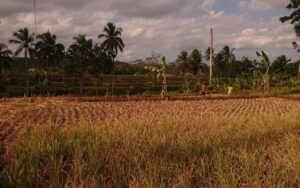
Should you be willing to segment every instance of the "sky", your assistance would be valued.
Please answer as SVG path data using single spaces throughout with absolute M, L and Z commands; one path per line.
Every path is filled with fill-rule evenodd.
M 296 61 L 299 56 L 292 47 L 291 42 L 297 40 L 292 25 L 287 23 L 283 24 L 279 22 L 279 17 L 289 14 L 289 10 L 285 8 L 290 0 L 104 0 L 36 0 L 37 8 L 37 27 L 38 33 L 49 31 L 57 35 L 57 41 L 63 43 L 67 47 L 73 43 L 73 37 L 79 34 L 86 34 L 88 38 L 92 38 L 96 44 L 102 41 L 96 37 L 102 32 L 105 25 L 109 22 L 113 22 L 119 27 L 123 28 L 122 38 L 126 46 L 123 52 L 118 55 L 117 59 L 121 61 L 132 61 L 150 56 L 154 52 L 165 55 L 169 61 L 174 61 L 183 49 L 190 52 L 194 49 L 198 49 L 204 53 L 210 43 L 210 28 L 214 28 L 214 44 L 216 52 L 220 51 L 224 45 L 229 45 L 234 51 L 238 58 L 245 56 L 256 59 L 255 51 L 265 50 L 272 59 L 284 54 Z M 8 39 L 12 39 L 12 33 L 21 28 L 28 27 L 31 32 L 35 32 L 34 21 L 33 0 L 0 0 L 0 43 L 8 43 Z M 16 47 L 9 45 L 12 50 Z

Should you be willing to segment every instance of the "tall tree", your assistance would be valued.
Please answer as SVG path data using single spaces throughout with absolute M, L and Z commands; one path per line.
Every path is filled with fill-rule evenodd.
M 41 60 L 45 62 L 47 69 L 47 76 L 49 71 L 49 66 L 52 65 L 54 66 L 59 64 L 59 63 L 62 58 L 64 49 L 64 45 L 59 43 L 56 43 L 56 35 L 52 34 L 48 31 L 48 32 L 38 35 L 37 39 L 36 48 L 36 52 L 41 59 Z
M 282 56 L 277 57 L 273 63 L 271 64 L 270 69 L 270 78 L 273 82 L 274 80 L 279 83 L 281 87 L 284 82 L 289 79 L 291 75 L 288 74 L 288 64 L 291 60 L 292 59 L 287 59 L 285 55 L 280 55 Z
M 97 79 L 96 89 L 96 93 L 98 96 L 100 88 L 100 84 L 101 76 L 102 78 L 104 72 L 110 72 L 111 70 L 111 63 L 112 59 L 111 58 L 102 47 L 97 44 L 96 44 L 93 49 L 92 58 L 89 69 L 89 72 L 93 75 L 95 75 Z M 109 90 L 105 91 L 108 92 L 108 91 Z M 108 93 L 105 94 L 108 95 Z
M 0 44 L 0 74 L 3 72 L 1 71 L 9 68 L 12 61 L 11 57 L 10 56 L 12 55 L 12 51 L 8 49 L 6 45 L 1 43 Z
M 27 97 L 29 94 L 29 83 L 28 64 L 28 57 L 29 49 L 32 48 L 33 43 L 34 39 L 34 33 L 30 33 L 27 27 L 22 29 L 17 30 L 19 31 L 13 33 L 13 39 L 9 40 L 9 42 L 15 44 L 19 45 L 17 49 L 14 53 L 15 56 L 17 56 L 23 51 L 24 51 L 24 55 L 26 67 L 26 91 Z
M 285 22 L 289 21 L 290 23 L 294 25 L 294 29 L 296 33 L 297 36 L 300 37 L 300 0 L 290 0 L 290 2 L 287 6 L 286 8 L 293 11 L 292 12 L 290 15 L 281 17 L 280 20 L 280 21 L 284 23 Z
M 202 56 L 200 51 L 196 49 L 194 49 L 190 55 L 190 61 L 193 73 L 193 75 L 196 75 L 199 71 L 201 66 L 202 60 Z
M 101 34 L 97 37 L 100 38 L 104 38 L 104 40 L 101 45 L 108 53 L 113 59 L 114 60 L 117 56 L 119 51 L 121 51 L 122 52 L 125 46 L 125 45 L 121 37 L 121 34 L 123 30 L 122 28 L 117 28 L 116 25 L 110 22 L 105 26 L 104 30 L 104 34 Z
M 113 61 L 112 62 L 113 66 L 111 67 L 114 67 L 114 63 L 115 59 L 117 56 L 119 51 L 121 51 L 122 52 L 125 46 L 125 45 L 121 37 L 121 35 L 123 31 L 123 29 L 116 26 L 114 23 L 110 22 L 104 27 L 104 33 L 99 35 L 98 34 L 98 38 L 104 38 L 104 40 L 101 45 L 102 48 L 106 50 L 109 55 L 111 56 Z M 114 78 L 113 80 L 112 93 L 114 92 Z M 113 76 L 114 74 L 114 70 L 112 70 Z
M 57 66 L 61 66 L 62 63 L 65 56 L 65 46 L 63 44 L 59 43 L 57 43 L 54 47 L 54 64 Z
M 287 70 L 286 69 L 287 64 L 292 60 L 290 59 L 286 59 L 288 58 L 284 55 L 280 55 L 282 56 L 277 57 L 270 67 L 271 74 L 272 73 L 283 73 Z
M 190 68 L 190 66 L 189 61 L 190 63 L 189 55 L 187 51 L 181 51 L 177 58 L 177 62 L 178 62 L 180 66 L 179 67 L 182 74 L 184 74 L 188 72 L 189 72 Z
M 214 63 L 215 63 L 216 67 L 218 67 L 218 68 L 220 72 L 220 77 L 224 76 L 224 74 L 222 74 L 227 72 L 228 71 L 224 72 L 228 64 L 235 62 L 235 55 L 233 54 L 234 48 L 232 49 L 230 49 L 230 47 L 226 45 L 227 46 L 224 46 L 222 50 L 216 55 Z
M 222 50 L 220 52 L 220 54 L 219 52 L 221 58 L 220 61 L 225 64 L 234 62 L 236 58 L 234 54 L 233 53 L 233 52 L 235 49 L 236 48 L 230 49 L 230 47 L 226 45 L 227 46 L 224 46 Z
M 210 57 L 210 48 L 209 46 L 205 52 L 204 59 L 204 60 L 209 63 Z M 213 53 L 213 58 L 215 58 L 214 49 L 212 49 Z
M 92 59 L 91 57 L 93 52 L 93 43 L 92 39 L 86 39 L 86 35 L 79 35 L 75 37 L 74 36 L 75 43 L 70 46 L 67 55 L 68 59 L 69 59 L 71 64 L 67 65 L 66 68 L 67 72 L 71 72 L 74 73 L 75 77 L 79 77 L 80 85 L 80 95 L 84 94 L 83 93 L 82 77 L 84 72 L 85 72 L 86 68 Z
M 286 8 L 293 11 L 292 12 L 290 15 L 281 17 L 280 20 L 283 23 L 289 21 L 291 25 L 292 24 L 294 25 L 294 29 L 297 37 L 299 38 L 300 36 L 300 0 L 290 0 L 290 2 L 287 6 Z M 295 41 L 293 42 L 292 43 L 294 48 L 297 49 L 298 52 L 300 52 L 299 44 Z M 298 71 L 298 76 L 300 76 L 300 64 L 299 62 Z

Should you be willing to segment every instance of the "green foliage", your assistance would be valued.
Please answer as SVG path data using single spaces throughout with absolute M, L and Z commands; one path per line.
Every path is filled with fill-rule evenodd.
M 37 42 L 35 46 L 34 52 L 41 64 L 45 63 L 47 67 L 47 71 L 49 68 L 49 66 L 59 66 L 64 57 L 64 50 L 65 48 L 63 44 L 59 43 L 56 42 L 56 35 L 52 34 L 48 31 L 49 32 L 43 33 L 37 36 Z
M 154 73 L 155 73 L 158 79 L 162 77 L 165 77 L 166 71 L 166 61 L 165 56 L 161 56 L 160 61 L 160 63 L 158 67 L 154 66 L 146 66 L 144 67 L 145 69 Z
M 97 37 L 100 38 L 104 38 L 104 40 L 102 43 L 101 47 L 106 50 L 107 50 L 108 54 L 114 59 L 118 54 L 119 50 L 120 51 L 122 52 L 125 46 L 125 45 L 121 37 L 121 34 L 123 30 L 122 28 L 117 28 L 115 24 L 111 22 L 110 21 L 104 29 L 104 34 L 101 34 Z
M 12 55 L 12 51 L 8 49 L 6 45 L 1 43 L 0 44 L 0 75 L 2 72 L 2 70 L 6 70 L 10 68 L 11 67 L 11 63 L 13 62 L 12 58 L 10 56 Z
M 290 2 L 287 6 L 288 9 L 291 10 L 292 10 L 292 12 L 289 16 L 285 16 L 280 18 L 280 21 L 284 23 L 285 22 L 289 21 L 292 24 L 294 24 L 294 29 L 296 33 L 297 36 L 300 36 L 300 22 L 299 24 L 300 18 L 300 10 L 299 5 L 300 7 L 300 1 L 298 0 L 290 0 Z
M 18 56 L 24 49 L 25 53 L 25 59 L 27 55 L 29 49 L 33 47 L 32 44 L 33 46 L 34 37 L 34 33 L 30 33 L 28 29 L 28 28 L 24 27 L 26 28 L 20 29 L 18 31 L 13 33 L 13 36 L 14 38 L 8 41 L 11 43 L 19 45 L 17 49 L 14 54 L 16 56 Z
M 260 57 L 261 57 L 261 61 L 257 64 L 258 66 L 258 70 L 259 72 L 262 76 L 262 80 L 263 92 L 269 92 L 270 88 L 270 77 L 269 73 L 270 69 L 270 62 L 269 58 L 265 52 L 263 51 L 259 52 L 256 52 L 257 56 Z
M 269 58 L 265 52 L 263 51 L 259 52 L 256 52 L 256 54 L 257 56 L 262 58 L 260 66 L 261 64 L 262 68 L 267 69 L 268 69 L 269 65 L 270 67 L 270 62 Z
M 92 40 L 86 38 L 86 35 L 79 35 L 74 37 L 74 42 L 65 53 L 64 46 L 56 41 L 56 35 L 52 33 L 48 32 L 37 35 L 38 42 L 34 43 L 34 34 L 29 32 L 28 28 L 24 28 L 13 33 L 13 38 L 10 42 L 18 45 L 17 50 L 12 54 L 21 56 L 24 51 L 24 57 L 15 57 L 11 58 L 12 52 L 4 45 L 0 43 L 0 66 L 1 78 L 5 84 L 1 93 L 12 93 L 16 96 L 23 96 L 24 82 L 26 76 L 26 84 L 27 94 L 43 95 L 47 89 L 56 93 L 57 89 L 62 93 L 66 91 L 69 94 L 75 94 L 80 86 L 80 93 L 83 94 L 85 90 L 93 90 L 93 87 L 97 87 L 97 93 L 105 93 L 104 89 L 101 90 L 103 78 L 105 74 L 128 75 L 144 75 L 151 70 L 158 78 L 165 78 L 166 74 L 171 75 L 185 74 L 190 77 L 199 73 L 198 77 L 201 79 L 208 75 L 208 66 L 201 62 L 203 58 L 208 61 L 210 49 L 208 48 L 202 57 L 201 51 L 194 49 L 192 52 L 182 51 L 175 62 L 166 63 L 158 62 L 159 56 L 154 53 L 149 57 L 144 60 L 137 60 L 133 62 L 134 64 L 123 62 L 114 62 L 118 52 L 123 51 L 125 45 L 121 37 L 123 30 L 112 23 L 108 23 L 99 38 L 104 39 L 101 44 L 94 45 Z M 233 49 L 226 45 L 219 53 L 213 55 L 215 60 L 214 71 L 214 76 L 218 76 L 221 85 L 227 84 L 232 81 L 239 88 L 249 88 L 250 83 L 253 83 L 252 89 L 255 88 L 261 90 L 262 80 L 265 75 L 269 66 L 269 73 L 272 87 L 281 87 L 286 84 L 290 83 L 289 78 L 297 75 L 297 67 L 300 72 L 300 66 L 299 62 L 290 63 L 286 57 L 280 56 L 272 65 L 264 52 L 257 53 L 264 60 L 261 62 L 256 62 L 244 57 L 240 60 L 236 60 Z M 183 87 L 193 89 L 193 84 L 180 80 L 183 84 L 178 86 L 174 86 L 174 91 Z M 134 93 L 139 90 L 143 90 L 144 85 L 138 87 L 129 85 L 128 87 L 132 87 L 131 91 L 126 93 Z M 298 8 L 297 1 L 292 1 L 288 8 Z M 115 80 L 118 77 L 113 77 L 113 83 L 110 83 L 113 91 L 115 86 Z M 48 83 L 47 87 L 43 87 L 43 82 L 47 76 Z M 150 85 L 146 85 L 146 90 L 149 90 Z M 217 86 L 211 86 L 214 91 Z M 120 89 L 122 94 L 122 87 L 115 89 Z M 95 91 L 88 91 L 89 94 Z

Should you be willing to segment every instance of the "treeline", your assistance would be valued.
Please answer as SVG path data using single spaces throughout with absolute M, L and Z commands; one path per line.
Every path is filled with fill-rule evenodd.
M 26 78 L 26 95 L 29 96 L 30 92 L 30 77 L 34 74 L 44 77 L 42 81 L 44 85 L 47 84 L 50 74 L 63 74 L 67 76 L 72 76 L 79 80 L 81 86 L 82 84 L 82 79 L 84 74 L 88 73 L 98 78 L 104 74 L 114 74 L 114 61 L 120 51 L 123 51 L 125 45 L 121 37 L 122 29 L 117 27 L 112 23 L 108 23 L 105 27 L 102 34 L 99 34 L 98 38 L 105 40 L 100 44 L 94 43 L 92 39 L 88 39 L 85 35 L 78 35 L 73 38 L 73 44 L 66 50 L 64 45 L 56 41 L 56 35 L 48 32 L 36 35 L 32 33 L 26 28 L 21 29 L 13 33 L 13 37 L 9 41 L 10 43 L 18 45 L 15 52 L 10 51 L 4 43 L 0 45 L 1 54 L 0 59 L 1 64 L 2 86 L 3 87 L 5 81 L 2 80 L 8 77 L 4 75 L 4 71 L 8 71 L 10 73 L 24 74 Z M 25 67 L 19 66 L 18 72 L 12 69 L 14 66 L 14 61 L 24 62 Z M 18 56 L 22 53 L 24 53 L 24 58 L 12 58 L 11 55 Z M 83 94 L 81 90 L 79 94 Z
M 137 60 L 131 63 L 121 62 L 116 62 L 115 60 L 119 52 L 124 50 L 125 45 L 121 37 L 123 30 L 112 23 L 108 23 L 104 28 L 103 33 L 98 35 L 98 39 L 103 39 L 100 44 L 86 37 L 86 35 L 80 35 L 73 37 L 73 42 L 67 50 L 62 43 L 57 42 L 55 34 L 48 32 L 36 35 L 32 33 L 26 28 L 21 29 L 13 33 L 12 37 L 8 42 L 17 45 L 17 49 L 13 52 L 4 44 L 0 44 L 0 93 L 7 93 L 9 88 L 13 88 L 18 91 L 11 93 L 19 93 L 29 95 L 51 93 L 50 86 L 56 85 L 52 83 L 62 82 L 65 87 L 65 80 L 73 80 L 73 87 L 79 87 L 77 94 L 84 95 L 84 86 L 89 87 L 86 80 L 94 79 L 96 90 L 95 94 L 99 95 L 101 88 L 109 84 L 111 88 L 111 93 L 114 94 L 114 86 L 117 79 L 117 75 L 152 75 L 145 68 L 145 66 L 158 66 L 159 62 L 160 54 L 154 53 L 144 59 Z M 222 84 L 230 82 L 236 85 L 237 88 L 261 90 L 261 81 L 266 69 L 260 62 L 244 57 L 240 60 L 235 57 L 234 50 L 228 46 L 224 46 L 218 53 L 213 52 L 213 84 L 208 88 L 214 88 Z M 188 85 L 195 84 L 193 80 L 190 84 L 184 84 L 195 77 L 201 78 L 201 82 L 207 82 L 209 71 L 207 64 L 210 54 L 210 49 L 202 51 L 195 49 L 190 52 L 184 51 L 180 52 L 177 59 L 173 62 L 168 62 L 166 66 L 166 74 L 169 76 L 187 76 L 192 78 L 190 79 L 183 78 L 182 85 Z M 270 78 L 271 86 L 275 86 L 290 85 L 291 79 L 297 76 L 298 67 L 300 67 L 299 62 L 293 62 L 285 56 L 281 55 L 274 61 L 270 63 Z M 112 79 L 111 83 L 104 83 L 103 75 L 111 75 Z M 19 89 L 24 87 L 26 91 Z

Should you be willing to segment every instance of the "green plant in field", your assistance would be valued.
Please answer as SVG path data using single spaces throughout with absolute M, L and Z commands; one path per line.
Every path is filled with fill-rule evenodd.
M 105 81 L 104 80 L 103 85 L 105 89 L 105 96 L 109 96 L 110 95 L 109 91 L 110 89 L 110 85 L 109 81 Z
M 167 86 L 166 69 L 166 60 L 165 56 L 161 56 L 160 61 L 159 67 L 153 66 L 146 66 L 144 67 L 145 69 L 155 73 L 157 77 L 157 79 L 158 79 L 162 78 L 163 80 L 162 84 L 161 97 L 164 98 L 167 96 Z
M 184 91 L 185 89 L 185 93 L 190 93 L 190 83 L 188 79 L 186 78 L 185 77 L 182 83 L 183 89 Z
M 263 51 L 259 52 L 256 52 L 257 56 L 262 58 L 260 62 L 258 64 L 258 69 L 262 75 L 262 83 L 263 91 L 264 93 L 268 93 L 270 90 L 270 62 L 269 58 L 265 52 Z
M 245 72 L 242 72 L 240 75 L 235 78 L 234 83 L 235 87 L 240 88 L 238 89 L 243 89 L 245 93 L 247 86 L 248 88 L 248 84 L 247 75 Z

